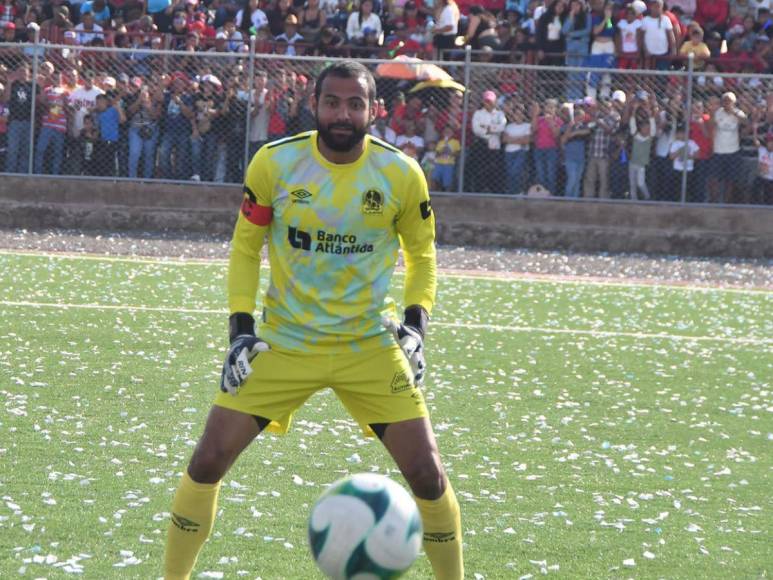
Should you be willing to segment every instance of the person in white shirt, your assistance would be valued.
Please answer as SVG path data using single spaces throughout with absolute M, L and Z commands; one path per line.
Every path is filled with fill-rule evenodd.
M 89 45 L 95 38 L 103 39 L 103 28 L 94 22 L 94 15 L 91 11 L 81 15 L 81 22 L 74 27 L 77 35 L 77 44 L 82 45 Z
M 359 10 L 351 13 L 347 21 L 346 32 L 347 37 L 350 43 L 357 44 L 362 44 L 364 41 L 364 29 L 369 28 L 375 32 L 376 36 L 380 39 L 382 34 L 382 26 L 380 18 L 372 10 L 372 0 L 362 0 Z
M 248 22 L 244 22 L 245 16 L 245 9 L 243 8 L 238 11 L 235 18 L 236 27 L 240 30 L 248 32 L 252 26 L 256 31 L 263 27 L 268 25 L 268 21 L 267 16 L 264 11 L 259 8 L 259 0 L 249 0 L 246 10 Z
M 692 139 L 686 140 L 686 130 L 684 125 L 681 124 L 677 126 L 674 140 L 671 144 L 669 152 L 669 156 L 673 164 L 673 183 L 681 185 L 681 181 L 683 172 L 687 171 L 687 188 L 689 199 L 693 198 L 690 175 L 694 168 L 694 159 L 700 148 Z
M 618 33 L 616 36 L 616 51 L 618 59 L 618 67 L 622 69 L 635 69 L 639 67 L 640 55 L 640 40 L 639 31 L 642 25 L 642 20 L 638 19 L 636 12 L 633 6 L 629 5 L 626 11 L 626 18 L 618 21 L 617 25 Z
M 507 179 L 506 188 L 507 193 L 516 195 L 525 193 L 527 185 L 529 152 L 533 129 L 532 124 L 528 118 L 523 104 L 514 97 L 508 100 L 505 106 L 505 111 L 508 122 L 502 135 L 502 140 L 505 144 L 504 162 Z
M 415 151 L 417 159 L 420 159 L 423 153 L 425 146 L 424 138 L 416 134 L 416 123 L 412 120 L 404 120 L 403 124 L 405 132 L 398 136 L 395 141 L 395 146 L 401 150 L 405 150 L 410 145 Z
M 452 50 L 455 46 L 455 41 L 458 34 L 458 29 L 460 17 L 460 11 L 458 6 L 454 0 L 439 0 L 437 8 L 438 12 L 437 22 L 433 30 L 433 46 L 436 54 L 436 58 L 443 59 L 447 59 L 449 55 L 445 52 Z
M 382 106 L 373 125 L 371 125 L 370 134 L 391 145 L 395 145 L 397 140 L 397 136 L 394 130 L 388 126 L 387 122 L 388 118 L 388 111 Z
M 502 175 L 503 160 L 501 146 L 501 135 L 505 130 L 507 122 L 504 112 L 497 107 L 497 97 L 493 90 L 486 90 L 482 96 L 482 107 L 474 112 L 472 119 L 472 128 L 475 139 L 471 153 L 469 168 L 472 175 L 473 187 L 472 192 L 503 192 Z
M 268 98 L 269 92 L 267 87 L 268 81 L 268 76 L 265 70 L 256 70 L 254 80 L 254 90 L 252 91 L 253 103 L 251 109 L 251 116 L 249 124 L 249 158 L 251 159 L 255 154 L 268 140 L 268 129 L 270 117 L 270 103 Z M 247 100 L 250 95 L 245 93 L 243 100 Z
M 275 39 L 278 43 L 286 43 L 286 49 L 283 53 L 290 56 L 296 56 L 303 49 L 296 49 L 295 43 L 302 43 L 304 39 L 297 31 L 298 27 L 298 20 L 297 16 L 293 14 L 289 14 L 285 20 L 285 32 L 277 36 Z
M 714 137 L 713 145 L 712 172 L 717 188 L 716 193 L 721 203 L 730 202 L 736 182 L 739 181 L 739 167 L 741 167 L 740 140 L 740 132 L 747 119 L 746 114 L 740 109 L 736 107 L 736 95 L 732 92 L 725 92 L 721 98 L 721 107 L 713 111 L 710 111 Z
M 639 31 L 641 45 L 643 46 L 645 59 L 645 68 L 655 68 L 659 70 L 669 70 L 671 63 L 669 59 L 657 59 L 660 57 L 676 55 L 676 41 L 671 20 L 663 14 L 663 0 L 651 0 L 650 5 L 650 15 L 643 18 L 641 27 Z

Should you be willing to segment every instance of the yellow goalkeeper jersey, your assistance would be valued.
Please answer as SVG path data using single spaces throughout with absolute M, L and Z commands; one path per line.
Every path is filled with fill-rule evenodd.
M 403 251 L 406 269 L 404 306 L 419 304 L 431 313 L 436 289 L 435 223 L 425 178 L 419 165 L 400 151 L 371 136 L 365 136 L 365 150 L 358 160 L 349 164 L 334 164 L 324 159 L 317 146 L 316 130 L 265 145 L 253 158 L 246 172 L 243 201 L 233 235 L 228 274 L 228 295 L 230 312 L 255 312 L 261 249 L 266 238 L 269 246 L 270 280 L 264 300 L 259 335 L 270 344 L 294 350 L 331 349 L 345 351 L 358 350 L 374 344 L 389 344 L 394 341 L 381 325 L 382 314 L 396 316 L 396 309 L 388 293 L 400 246 Z

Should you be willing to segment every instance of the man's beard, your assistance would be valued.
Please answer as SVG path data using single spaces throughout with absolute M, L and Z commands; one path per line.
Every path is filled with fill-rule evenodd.
M 327 147 L 332 150 L 338 152 L 348 152 L 355 148 L 362 140 L 367 132 L 365 128 L 358 128 L 352 124 L 342 123 L 332 123 L 326 126 L 317 121 L 317 128 L 319 135 Z M 335 129 L 346 129 L 352 132 L 348 134 L 336 134 L 331 131 Z

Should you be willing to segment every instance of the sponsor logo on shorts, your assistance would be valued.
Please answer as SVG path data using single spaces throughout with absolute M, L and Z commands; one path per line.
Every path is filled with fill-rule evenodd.
M 453 541 L 456 539 L 454 530 L 449 532 L 424 533 L 423 538 L 424 542 L 439 543 L 445 543 Z
M 185 532 L 199 532 L 200 524 L 177 514 L 173 512 L 171 515 L 171 519 L 174 526 Z
M 413 387 L 412 382 L 408 374 L 402 371 L 398 371 L 394 376 L 391 383 L 391 393 L 397 393 L 402 392 L 409 389 Z

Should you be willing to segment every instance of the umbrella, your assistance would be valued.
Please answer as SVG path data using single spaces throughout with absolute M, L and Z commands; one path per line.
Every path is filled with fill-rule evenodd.
M 421 81 L 452 80 L 451 75 L 437 65 L 423 62 L 421 59 L 400 55 L 391 61 L 378 65 L 376 69 L 376 74 L 383 78 L 388 78 L 406 80 Z
M 440 80 L 436 80 L 424 81 L 417 83 L 414 87 L 410 89 L 409 93 L 418 92 L 422 90 L 435 88 L 438 89 L 451 89 L 465 92 L 466 88 L 465 86 L 455 81 L 448 79 L 442 79 Z

